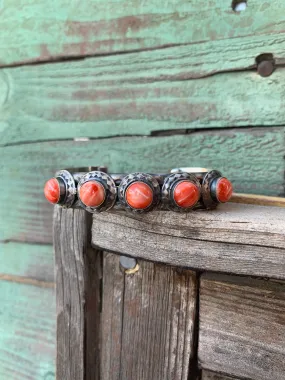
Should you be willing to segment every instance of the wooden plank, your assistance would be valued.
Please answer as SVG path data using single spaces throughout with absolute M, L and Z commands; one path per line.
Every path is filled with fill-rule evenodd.
M 285 208 L 244 205 L 229 203 L 220 206 L 217 210 L 207 211 L 200 210 L 185 214 L 172 213 L 165 211 L 155 212 L 139 216 L 123 212 L 125 211 L 99 214 L 93 218 L 93 242 L 94 246 L 147 260 L 203 270 L 279 278 L 285 278 Z
M 137 378 L 141 380 L 158 379 L 182 379 L 187 380 L 195 369 L 189 363 L 193 353 L 193 340 L 197 293 L 197 283 L 195 274 L 189 271 L 183 271 L 177 272 L 175 268 L 139 261 L 139 270 L 134 274 L 129 275 L 119 270 L 119 257 L 109 254 L 104 257 L 103 281 L 102 344 L 102 379 L 124 379 L 129 380 Z
M 161 49 L 157 53 L 149 52 L 143 56 L 139 53 L 89 59 L 80 61 L 27 66 L 0 71 L 0 85 L 3 90 L 0 97 L 0 137 L 1 145 L 25 143 L 29 142 L 86 137 L 93 138 L 124 135 L 148 135 L 153 131 L 230 127 L 284 125 L 284 106 L 285 90 L 283 85 L 285 76 L 285 68 L 280 68 L 267 78 L 260 77 L 255 71 L 245 71 L 225 73 L 195 80 L 190 79 L 205 75 L 201 68 L 207 59 L 203 56 L 191 61 L 189 57 L 197 57 L 191 52 L 186 55 L 181 51 L 181 58 L 173 57 Z
M 0 255 L 1 269 L 0 278 L 7 274 L 12 280 L 19 277 L 24 279 L 28 279 L 51 283 L 54 281 L 53 247 L 50 245 L 34 244 L 30 244 L 18 242 L 10 242 L 6 243 L 0 243 Z
M 60 4 L 52 2 L 48 4 L 42 0 L 10 0 L 8 5 L 2 6 L 3 20 L 0 25 L 1 37 L 1 64 L 4 65 L 71 57 L 112 53 L 133 50 L 141 50 L 188 44 L 194 48 L 196 44 L 203 51 L 203 44 L 212 43 L 213 56 L 217 50 L 214 43 L 223 44 L 224 50 L 232 49 L 232 60 L 244 49 L 258 51 L 258 54 L 270 51 L 283 54 L 280 45 L 284 44 L 284 3 L 280 0 L 269 3 L 261 3 L 257 0 L 252 0 L 245 11 L 241 13 L 234 12 L 231 8 L 231 1 L 221 3 L 217 0 L 211 2 L 203 1 L 187 2 L 183 1 L 161 2 L 157 0 L 149 0 L 142 3 L 138 0 L 110 1 L 90 0 L 79 7 L 76 0 L 62 0 Z M 223 67 L 225 62 L 216 58 L 216 65 Z M 254 40 L 260 36 L 259 44 Z
M 123 319 L 124 293 L 124 275 L 119 266 L 119 256 L 104 252 L 103 257 L 103 281 L 102 292 L 101 335 L 101 363 L 100 361 L 101 372 L 100 370 L 101 380 L 121 380 L 120 370 L 122 357 L 121 350 Z M 130 341 L 131 347 L 135 346 Z
M 251 204 L 266 206 L 285 207 L 285 198 L 277 197 L 273 197 L 261 195 L 251 194 L 247 194 L 233 193 L 232 198 L 229 200 L 234 203 Z
M 55 304 L 54 289 L 34 286 L 4 281 L 0 281 L 1 322 L 0 327 L 0 378 L 12 380 L 39 380 L 37 379 L 52 380 L 55 378 L 54 370 L 55 364 Z
M 227 376 L 221 374 L 215 373 L 211 371 L 204 371 L 203 369 L 202 374 L 202 379 L 200 380 L 242 380 L 238 378 L 237 377 Z
M 100 265 L 100 255 L 90 247 L 90 215 L 82 210 L 65 210 L 56 206 L 54 216 L 54 240 L 56 271 L 57 330 L 57 378 L 82 380 L 99 378 L 99 324 L 100 302 L 99 298 L 100 288 L 100 278 L 98 278 L 98 265 Z
M 85 287 L 85 301 L 84 305 L 85 321 L 85 376 L 84 380 L 100 380 L 100 338 L 101 334 L 100 323 L 101 304 L 102 272 L 102 256 L 101 252 L 96 251 L 89 246 L 85 253 L 84 259 L 84 263 L 86 275 L 85 280 L 86 280 Z M 90 229 L 89 234 L 90 236 Z
M 199 361 L 202 368 L 218 371 L 243 378 L 263 380 L 273 379 L 284 380 L 285 361 L 285 283 L 282 283 L 227 276 L 215 276 L 203 275 L 201 280 L 200 295 L 200 308 Z
M 241 192 L 272 195 L 279 195 L 284 194 L 284 173 L 285 169 L 284 150 L 284 128 L 262 128 L 258 129 L 248 129 L 194 133 L 189 135 L 182 135 L 158 137 L 128 137 L 114 138 L 81 142 L 67 141 L 61 141 L 31 144 L 2 148 L 1 153 L 3 158 L 1 162 L 2 186 L 0 217 L 4 222 L 0 224 L 0 240 L 9 240 L 52 243 L 51 223 L 53 207 L 47 203 L 42 194 L 45 181 L 52 176 L 59 169 L 77 166 L 104 165 L 109 167 L 110 172 L 133 172 L 139 170 L 149 172 L 168 172 L 170 168 L 182 166 L 197 166 L 217 168 L 232 180 L 236 191 Z M 21 199 L 15 202 L 19 197 L 19 189 L 21 189 Z

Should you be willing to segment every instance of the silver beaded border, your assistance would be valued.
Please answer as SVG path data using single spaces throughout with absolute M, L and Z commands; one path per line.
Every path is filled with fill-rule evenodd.
M 119 200 L 122 206 L 127 210 L 135 213 L 140 214 L 148 212 L 152 210 L 160 203 L 161 197 L 160 187 L 158 182 L 152 175 L 139 172 L 135 172 L 137 173 L 132 173 L 124 177 L 121 182 L 118 188 L 118 194 Z M 126 191 L 129 186 L 135 182 L 143 182 L 150 186 L 153 191 L 153 199 L 152 204 L 148 207 L 144 209 L 135 209 L 130 206 L 127 202 L 125 196 Z
M 61 205 L 64 208 L 70 208 L 74 204 L 76 197 L 76 192 L 77 194 L 76 188 L 76 184 L 72 174 L 69 171 L 65 170 L 59 170 L 55 175 L 55 179 L 60 178 L 63 182 L 65 186 L 65 190 L 66 192 L 64 200 L 61 202 L 57 204 Z
M 189 181 L 194 183 L 198 188 L 201 195 L 201 186 L 199 181 L 195 175 L 185 172 L 181 172 L 183 173 L 178 173 L 172 174 L 165 178 L 164 183 L 162 187 L 162 202 L 164 206 L 168 209 L 172 211 L 185 213 L 193 209 L 199 201 L 199 199 L 192 207 L 186 208 L 180 207 L 175 201 L 173 197 L 173 191 L 177 184 L 182 181 Z
M 89 172 L 80 178 L 77 188 L 77 192 L 80 206 L 90 213 L 97 213 L 110 210 L 114 205 L 116 201 L 117 197 L 117 188 L 114 181 L 111 176 L 104 172 L 98 171 Z M 101 205 L 97 207 L 93 207 L 87 206 L 81 201 L 79 196 L 80 190 L 83 184 L 93 180 L 99 182 L 104 187 L 106 195 L 105 201 Z

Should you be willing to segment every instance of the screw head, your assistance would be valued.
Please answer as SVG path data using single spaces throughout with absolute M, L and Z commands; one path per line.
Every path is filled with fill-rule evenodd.
M 265 61 L 260 62 L 257 67 L 257 71 L 259 75 L 263 77 L 267 77 L 271 75 L 273 73 L 274 69 L 274 65 L 273 61 L 269 61 L 263 60 Z

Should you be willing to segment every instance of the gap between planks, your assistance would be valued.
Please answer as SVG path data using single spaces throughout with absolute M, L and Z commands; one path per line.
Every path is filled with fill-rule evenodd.
M 25 66 L 36 66 L 57 63 L 72 62 L 81 60 L 99 58 L 111 56 L 124 55 L 148 52 L 180 47 L 194 45 L 190 41 L 189 43 L 175 44 L 168 44 L 160 46 L 153 47 L 120 51 L 109 52 L 97 54 L 91 54 L 68 56 L 60 56 L 50 57 L 50 59 L 38 61 L 37 59 L 29 61 L 23 61 L 7 64 L 0 64 L 0 70 L 5 69 L 13 68 L 17 68 Z M 253 64 L 243 68 L 216 71 L 211 73 L 206 74 L 194 79 L 204 78 L 222 73 L 227 73 L 244 71 L 253 70 L 257 68 L 257 64 Z M 276 62 L 274 67 L 285 67 L 285 64 Z
M 140 133 L 136 134 L 132 133 L 118 134 L 113 134 L 101 136 L 94 137 L 86 135 L 80 137 L 68 138 L 62 138 L 40 139 L 34 140 L 20 141 L 12 143 L 8 143 L 0 144 L 0 148 L 26 145 L 50 142 L 68 142 L 72 141 L 77 142 L 86 142 L 91 141 L 106 140 L 122 138 L 166 138 L 171 136 L 192 135 L 199 134 L 199 135 L 211 133 L 228 132 L 246 132 L 252 130 L 268 130 L 268 128 L 282 129 L 285 128 L 285 125 L 273 125 L 269 127 L 266 125 L 246 125 L 242 126 L 218 126 L 206 128 L 198 128 L 190 129 L 192 128 L 174 129 L 156 130 L 152 130 L 147 133 Z M 285 162 L 285 155 L 284 160 Z
M 188 43 L 168 44 L 164 45 L 146 48 L 125 50 L 121 50 L 110 52 L 95 54 L 72 55 L 66 56 L 52 56 L 48 59 L 39 61 L 38 59 L 24 61 L 20 61 L 8 64 L 0 64 L 0 70 L 23 67 L 24 66 L 37 66 L 51 64 L 70 62 L 78 61 L 83 60 L 100 58 L 105 57 L 134 54 L 147 52 L 156 51 L 193 45 L 193 41 Z M 257 67 L 257 63 L 254 64 L 236 68 L 220 70 L 215 71 L 204 74 L 195 78 L 181 78 L 181 80 L 201 79 L 221 74 L 225 74 L 237 72 L 250 71 L 256 71 Z M 284 58 L 278 58 L 274 60 L 274 65 L 275 69 L 285 67 Z M 200 44 L 204 41 L 199 41 Z

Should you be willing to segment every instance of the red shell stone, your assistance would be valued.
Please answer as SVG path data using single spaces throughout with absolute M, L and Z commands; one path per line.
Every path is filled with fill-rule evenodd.
M 232 195 L 233 191 L 233 187 L 231 182 L 226 178 L 220 178 L 217 183 L 216 186 L 216 196 L 218 201 L 222 203 L 228 202 L 230 199 Z
M 127 188 L 125 197 L 127 202 L 132 208 L 137 209 L 144 209 L 148 207 L 152 204 L 153 198 L 153 192 L 150 186 L 146 184 L 143 182 L 138 181 L 133 183 Z
M 50 203 L 54 204 L 58 203 L 58 202 L 60 198 L 60 187 L 59 183 L 56 178 L 51 178 L 51 179 L 47 181 L 44 187 L 44 194 L 46 198 Z
M 97 207 L 101 205 L 104 201 L 106 196 L 104 186 L 97 181 L 88 181 L 82 185 L 80 189 L 79 196 L 81 200 L 86 206 L 91 207 Z
M 174 199 L 177 205 L 183 208 L 187 208 L 192 207 L 196 204 L 200 197 L 200 192 L 198 187 L 193 183 L 189 181 L 180 181 L 176 186 L 173 193 Z

